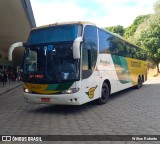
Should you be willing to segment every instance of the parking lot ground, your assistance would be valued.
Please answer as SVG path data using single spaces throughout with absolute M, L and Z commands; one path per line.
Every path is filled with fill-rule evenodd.
M 94 102 L 88 103 L 81 106 L 73 106 L 37 104 L 29 104 L 24 102 L 22 94 L 23 90 L 21 86 L 5 94 L 0 96 L 0 135 L 160 135 L 160 79 L 154 78 L 150 78 L 144 85 L 141 89 L 136 89 L 130 88 L 112 95 L 107 104 L 103 105 L 98 105 Z M 130 142 L 122 142 L 125 143 L 140 143 L 134 141 Z M 119 143 L 117 142 L 100 142 L 103 143 Z M 140 142 L 143 143 L 157 143 L 155 142 L 146 142 Z M 86 143 L 91 143 L 89 142 L 83 142 Z

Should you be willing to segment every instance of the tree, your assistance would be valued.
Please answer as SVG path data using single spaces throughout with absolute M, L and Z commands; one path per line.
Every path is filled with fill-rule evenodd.
M 111 32 L 119 34 L 121 36 L 125 35 L 124 34 L 124 30 L 123 26 L 119 25 L 115 26 L 107 27 L 105 29 Z
M 157 73 L 160 73 L 159 65 L 160 61 L 160 0 L 159 0 L 154 4 L 154 8 L 155 12 L 156 13 L 144 16 L 138 16 L 135 20 L 133 24 L 125 31 L 125 38 L 126 36 L 128 40 L 137 45 L 138 45 L 144 49 L 147 55 L 147 59 L 156 65 L 157 69 Z M 136 27 L 136 30 L 133 29 Z
M 159 62 L 160 64 L 160 0 L 156 0 L 158 1 L 154 4 L 154 14 L 144 15 L 139 16 L 136 18 L 131 26 L 125 29 L 122 26 L 123 30 L 123 36 L 122 33 L 120 32 L 120 28 L 119 26 L 107 27 L 106 29 L 112 32 L 117 33 L 126 38 L 133 43 L 137 45 L 138 45 L 144 49 L 148 57 L 147 56 L 148 60 L 149 60 L 156 65 L 157 69 L 157 73 L 160 73 Z
M 136 18 L 133 22 L 133 24 L 130 24 L 132 25 L 125 29 L 124 37 L 125 36 L 127 38 L 131 37 L 132 36 L 133 36 L 137 29 L 139 25 L 143 23 L 146 19 L 148 19 L 150 15 L 141 15 L 137 17 Z
M 154 10 L 156 14 L 160 14 L 160 0 L 156 0 L 158 1 L 154 4 Z
M 155 4 L 154 6 L 155 14 L 151 15 L 149 19 L 147 21 L 148 25 L 146 26 L 144 30 L 141 31 L 140 35 L 139 40 L 138 40 L 141 46 L 145 49 L 147 53 L 148 59 L 154 63 L 156 65 L 157 69 L 157 73 L 160 73 L 159 65 L 160 61 L 160 0 L 158 0 Z

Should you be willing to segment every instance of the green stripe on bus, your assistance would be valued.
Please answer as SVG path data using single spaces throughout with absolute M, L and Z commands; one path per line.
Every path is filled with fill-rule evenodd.
M 70 88 L 74 82 L 64 82 L 66 83 L 62 83 L 58 86 L 57 90 L 61 90 L 60 91 L 66 90 Z
M 48 87 L 44 90 L 48 91 L 52 90 L 56 90 L 59 85 L 60 84 L 48 84 Z
M 125 57 L 115 55 L 111 55 L 113 60 L 113 62 L 115 66 L 116 72 L 120 82 L 123 84 L 131 82 L 130 74 L 129 71 L 127 62 Z

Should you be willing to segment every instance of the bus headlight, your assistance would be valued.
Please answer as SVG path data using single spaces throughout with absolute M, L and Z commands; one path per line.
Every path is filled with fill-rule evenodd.
M 63 94 L 70 94 L 75 93 L 79 91 L 79 88 L 70 88 L 70 89 L 62 91 Z
M 29 89 L 25 88 L 23 88 L 25 93 L 30 93 L 31 91 Z

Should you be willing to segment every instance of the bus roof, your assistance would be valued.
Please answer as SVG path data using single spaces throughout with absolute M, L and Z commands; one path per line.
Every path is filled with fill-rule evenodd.
M 67 22 L 58 22 L 51 24 L 41 26 L 31 29 L 34 30 L 43 28 L 47 28 L 60 25 L 75 24 L 85 24 L 92 25 L 96 26 L 94 23 L 86 21 L 69 21 Z M 113 33 L 105 29 L 99 28 L 107 32 L 112 34 L 113 35 L 114 35 L 119 38 L 127 42 L 127 43 L 131 43 L 130 44 L 142 49 L 144 49 L 140 47 L 127 40 L 121 36 L 115 33 Z
M 69 22 L 58 22 L 51 24 L 41 26 L 31 29 L 33 30 L 37 29 L 46 28 L 54 26 L 62 25 L 73 24 L 85 24 L 94 25 L 96 24 L 86 21 L 71 21 Z

